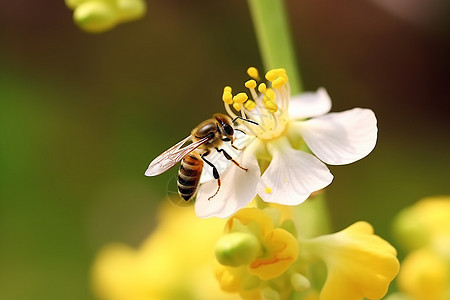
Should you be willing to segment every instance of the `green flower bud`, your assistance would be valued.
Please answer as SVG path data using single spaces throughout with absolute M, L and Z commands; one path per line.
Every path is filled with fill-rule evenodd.
M 118 16 L 122 22 L 127 21 L 129 21 L 141 18 L 145 13 L 146 11 L 146 5 L 145 1 L 141 0 L 117 0 L 116 4 L 117 6 L 118 12 Z
M 74 9 L 79 5 L 84 2 L 89 1 L 87 0 L 65 0 L 65 2 L 66 6 L 72 9 Z
M 429 233 L 427 229 L 418 219 L 413 210 L 409 209 L 406 209 L 399 213 L 395 220 L 394 225 L 394 233 L 402 245 L 404 247 L 409 250 L 417 249 L 424 246 L 429 245 L 430 241 L 430 237 Z
M 247 233 L 238 232 L 234 232 L 225 235 L 219 239 L 216 245 L 215 254 L 218 261 L 223 265 L 236 267 L 241 265 L 248 264 L 256 258 L 260 251 L 261 246 L 258 240 L 254 235 Z
M 301 274 L 297 273 L 293 273 L 295 274 L 292 274 L 290 279 L 292 286 L 293 287 L 295 291 L 300 291 L 298 292 L 304 291 L 310 288 L 311 287 L 311 283 L 310 282 L 306 277 Z
M 76 7 L 73 17 L 78 26 L 84 30 L 93 33 L 102 32 L 110 29 L 116 26 L 118 19 L 117 12 L 113 6 L 107 1 L 92 1 L 88 2 L 85 2 Z

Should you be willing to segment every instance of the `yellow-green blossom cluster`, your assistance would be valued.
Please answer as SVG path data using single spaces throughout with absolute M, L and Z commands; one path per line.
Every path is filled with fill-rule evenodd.
M 146 2 L 143 0 L 65 0 L 66 5 L 70 8 L 74 10 L 73 18 L 76 24 L 82 29 L 88 32 L 95 33 L 103 32 L 112 29 L 118 24 L 135 20 L 140 18 L 146 13 Z
M 399 272 L 399 263 L 396 257 L 396 250 L 387 242 L 374 234 L 371 225 L 365 222 L 358 222 L 337 233 L 306 239 L 297 236 L 294 219 L 281 218 L 278 209 L 272 207 L 264 209 L 252 208 L 244 208 L 231 217 L 225 227 L 225 235 L 216 243 L 216 275 L 222 289 L 229 292 L 238 293 L 245 299 L 288 299 L 293 291 L 305 297 L 318 297 L 322 300 L 356 300 L 364 298 L 379 299 L 385 295 L 390 283 Z M 324 264 L 328 275 L 320 270 Z
M 396 296 L 399 298 L 408 294 L 408 299 L 419 300 L 446 300 L 450 299 L 450 197 L 446 196 L 440 197 L 432 197 L 421 200 L 412 206 L 401 211 L 395 221 L 394 226 L 395 232 L 398 239 L 404 248 L 410 252 L 402 262 L 402 268 L 397 279 L 397 284 L 402 293 Z

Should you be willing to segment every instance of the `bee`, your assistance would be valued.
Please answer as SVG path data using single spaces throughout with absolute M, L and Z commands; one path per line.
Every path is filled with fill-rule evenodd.
M 258 124 L 254 121 L 238 117 L 233 120 L 225 114 L 219 113 L 215 113 L 212 118 L 204 121 L 198 125 L 192 130 L 190 135 L 173 146 L 155 158 L 150 164 L 145 173 L 146 176 L 155 176 L 163 173 L 171 168 L 176 164 L 181 161 L 177 179 L 178 193 L 187 202 L 196 194 L 203 168 L 204 163 L 210 166 L 213 172 L 213 176 L 217 181 L 218 186 L 216 191 L 209 199 L 213 198 L 219 192 L 221 185 L 220 176 L 216 167 L 206 157 L 210 154 L 212 149 L 224 155 L 227 160 L 229 160 L 244 171 L 249 170 L 243 167 L 228 154 L 225 150 L 220 148 L 224 142 L 229 142 L 233 148 L 241 151 L 233 143 L 235 140 L 234 136 L 235 130 L 232 123 L 239 119 Z M 187 141 L 193 142 L 182 148 Z

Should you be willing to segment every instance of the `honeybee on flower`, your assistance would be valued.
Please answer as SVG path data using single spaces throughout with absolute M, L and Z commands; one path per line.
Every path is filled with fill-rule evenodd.
M 235 160 L 249 171 L 243 172 L 238 168 L 229 167 L 222 174 L 222 183 L 225 187 L 218 192 L 213 201 L 209 201 L 208 197 L 216 188 L 214 182 L 206 182 L 199 187 L 195 205 L 196 212 L 199 217 L 228 217 L 241 208 L 249 204 L 258 194 L 263 201 L 287 205 L 298 205 L 307 199 L 312 192 L 325 188 L 332 182 L 333 176 L 325 164 L 342 165 L 354 162 L 368 155 L 375 146 L 377 138 L 377 119 L 371 109 L 358 108 L 336 113 L 328 113 L 331 108 L 331 100 L 325 89 L 320 87 L 316 92 L 307 92 L 291 97 L 288 77 L 284 69 L 274 69 L 267 72 L 265 77 L 269 83 L 258 83 L 261 79 L 257 70 L 252 67 L 246 70 L 251 79 L 245 82 L 245 87 L 249 90 L 251 98 L 245 93 L 232 94 L 232 87 L 225 86 L 222 97 L 226 110 L 230 117 L 238 122 L 237 128 L 245 132 L 245 148 Z M 312 153 L 302 151 L 308 148 Z

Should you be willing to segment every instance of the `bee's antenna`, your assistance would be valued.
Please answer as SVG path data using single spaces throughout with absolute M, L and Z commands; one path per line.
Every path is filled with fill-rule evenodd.
M 259 125 L 258 123 L 252 120 L 244 118 L 240 116 L 236 116 L 232 121 L 233 123 L 238 119 L 257 125 Z

